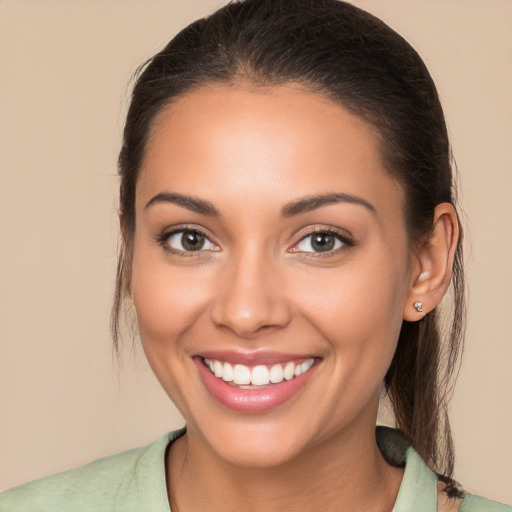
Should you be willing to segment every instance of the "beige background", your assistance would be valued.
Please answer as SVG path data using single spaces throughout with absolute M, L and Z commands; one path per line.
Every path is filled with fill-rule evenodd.
M 111 356 L 108 321 L 116 254 L 116 160 L 129 79 L 136 66 L 162 46 L 179 28 L 220 4 L 215 0 L 0 0 L 0 489 L 150 441 L 183 423 L 150 373 L 141 354 L 126 348 L 124 367 L 117 371 Z M 462 190 L 473 245 L 469 257 L 470 313 L 467 351 L 453 403 L 453 425 L 458 456 L 456 473 L 467 489 L 512 503 L 512 340 L 510 322 L 512 311 L 512 1 L 506 0 L 357 0 L 357 4 L 377 14 L 405 36 L 423 56 L 439 86 L 463 183 Z

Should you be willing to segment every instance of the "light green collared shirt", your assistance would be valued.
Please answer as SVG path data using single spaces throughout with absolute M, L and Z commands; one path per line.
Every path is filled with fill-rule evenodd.
M 171 512 L 167 495 L 165 467 L 165 455 L 168 445 L 184 434 L 186 430 L 182 429 L 165 435 L 152 444 L 98 460 L 84 466 L 41 479 L 9 490 L 0 494 L 0 512 Z M 408 447 L 405 452 L 405 471 L 397 499 L 392 512 L 437 512 L 437 475 L 428 468 L 420 457 L 412 448 Z M 512 512 L 512 508 L 468 493 L 459 508 L 459 512 Z M 394 442 L 392 436 L 384 445 Z

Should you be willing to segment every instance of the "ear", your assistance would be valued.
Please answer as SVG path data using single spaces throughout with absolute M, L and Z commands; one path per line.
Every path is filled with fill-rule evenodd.
M 417 321 L 421 319 L 438 305 L 445 294 L 449 286 L 454 257 L 459 237 L 459 226 L 455 210 L 450 203 L 442 203 L 435 207 L 432 233 L 428 240 L 422 242 L 415 252 L 412 267 L 411 284 L 408 297 L 404 309 L 403 318 L 407 321 Z

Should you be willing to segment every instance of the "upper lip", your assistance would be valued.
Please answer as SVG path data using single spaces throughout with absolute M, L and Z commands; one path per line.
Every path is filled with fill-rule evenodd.
M 215 360 L 232 364 L 240 364 L 248 366 L 265 365 L 270 365 L 295 361 L 301 361 L 316 357 L 310 354 L 296 354 L 273 351 L 255 351 L 251 352 L 240 350 L 210 350 L 201 352 L 195 355 L 204 359 Z

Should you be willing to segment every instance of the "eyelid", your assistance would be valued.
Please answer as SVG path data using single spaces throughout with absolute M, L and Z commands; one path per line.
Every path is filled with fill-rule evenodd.
M 207 230 L 197 225 L 183 224 L 184 225 L 173 226 L 172 228 L 168 228 L 164 230 L 155 237 L 155 241 L 161 245 L 163 249 L 174 254 L 187 257 L 194 256 L 198 256 L 205 253 L 217 252 L 221 250 L 218 244 L 212 240 L 212 237 Z M 209 248 L 207 249 L 199 249 L 196 251 L 190 251 L 177 249 L 169 245 L 168 240 L 174 235 L 188 231 L 197 233 L 203 236 L 211 244 L 216 247 L 213 249 Z
M 331 226 L 311 226 L 300 230 L 296 235 L 297 239 L 287 251 L 298 254 L 308 254 L 314 257 L 326 257 L 337 254 L 342 251 L 350 248 L 355 245 L 352 235 L 345 230 Z M 212 236 L 208 230 L 200 226 L 193 224 L 182 224 L 165 229 L 154 238 L 155 242 L 159 243 L 166 251 L 182 256 L 198 256 L 205 253 L 217 252 L 221 250 L 219 244 L 214 241 Z M 187 231 L 195 232 L 204 236 L 216 249 L 200 249 L 196 251 L 191 251 L 176 249 L 172 247 L 167 243 L 170 237 L 179 233 Z M 342 247 L 332 250 L 323 252 L 307 251 L 300 251 L 296 249 L 297 245 L 308 237 L 312 236 L 319 233 L 332 235 L 342 243 Z
M 297 254 L 307 254 L 314 257 L 326 257 L 334 255 L 355 245 L 353 238 L 347 231 L 332 227 L 333 226 L 317 226 L 303 229 L 298 236 L 298 239 L 288 251 Z M 300 251 L 296 249 L 300 242 L 311 236 L 317 234 L 330 234 L 343 243 L 341 247 L 333 250 L 323 252 L 307 251 Z

